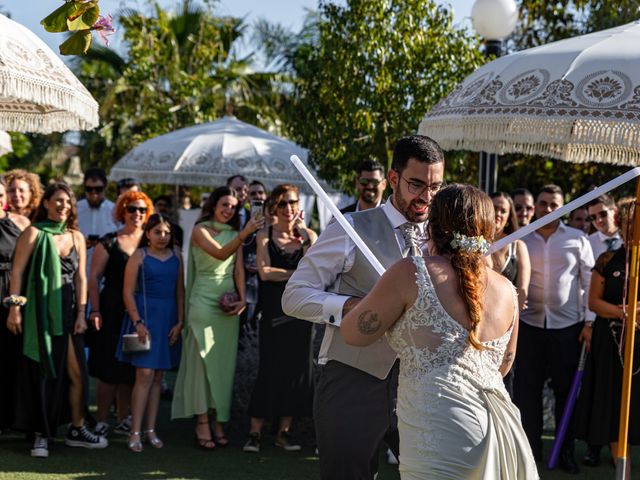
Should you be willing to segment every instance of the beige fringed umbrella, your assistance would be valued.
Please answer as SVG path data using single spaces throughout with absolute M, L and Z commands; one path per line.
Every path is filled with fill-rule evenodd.
M 98 104 L 86 89 L 53 51 L 32 32 L 20 24 L 0 14 L 0 130 L 47 133 L 59 131 L 94 129 L 98 124 Z
M 4 155 L 13 151 L 11 139 L 8 133 L 4 131 L 0 131 L 0 156 Z
M 468 77 L 447 97 L 427 113 L 420 125 L 419 132 L 432 137 L 445 149 L 480 151 L 499 154 L 510 153 L 534 154 L 574 162 L 593 161 L 624 165 L 640 165 L 640 34 L 640 21 L 623 26 L 552 43 L 499 58 L 482 67 Z

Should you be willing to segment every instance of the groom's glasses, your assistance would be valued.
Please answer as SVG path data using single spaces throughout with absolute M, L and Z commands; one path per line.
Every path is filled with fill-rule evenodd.
M 412 181 L 408 180 L 401 176 L 399 177 L 407 183 L 409 193 L 419 196 L 423 194 L 428 190 L 430 194 L 435 195 L 439 191 L 447 185 L 443 182 L 440 182 L 429 185 L 419 182 Z

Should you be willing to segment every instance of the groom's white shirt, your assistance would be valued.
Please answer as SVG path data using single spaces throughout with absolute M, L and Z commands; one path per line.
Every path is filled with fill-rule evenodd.
M 352 268 L 355 258 L 355 244 L 338 223 L 334 221 L 328 225 L 317 241 L 307 253 L 292 276 L 289 280 L 282 298 L 283 311 L 292 316 L 317 323 L 327 323 L 336 327 L 341 325 L 343 305 L 350 297 L 336 293 L 340 280 L 340 275 L 347 272 Z M 404 250 L 404 239 L 398 227 L 408 221 L 393 205 L 389 199 L 381 207 L 394 231 L 399 248 Z M 330 337 L 335 334 L 336 329 L 328 329 L 325 333 L 325 341 L 319 355 L 319 363 L 324 364 L 327 360 L 325 348 L 330 342 Z M 425 224 L 421 223 L 417 226 L 424 237 Z M 347 220 L 353 225 L 350 215 L 346 215 Z

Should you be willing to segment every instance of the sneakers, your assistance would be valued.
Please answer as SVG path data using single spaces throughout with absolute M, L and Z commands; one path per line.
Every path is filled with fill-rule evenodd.
M 301 447 L 291 434 L 287 431 L 282 431 L 276 438 L 275 445 L 282 448 L 286 451 L 300 451 Z
M 249 434 L 249 437 L 243 448 L 243 452 L 256 453 L 260 453 L 260 439 L 261 435 L 257 432 L 253 432 Z
M 48 443 L 48 439 L 43 437 L 38 434 L 36 434 L 35 440 L 33 446 L 31 450 L 31 456 L 38 458 L 47 458 L 49 455 Z
M 110 427 L 108 423 L 104 422 L 98 422 L 95 427 L 94 430 L 94 434 L 98 436 L 106 437 L 108 434 Z
M 76 427 L 71 425 L 67 433 L 65 440 L 65 445 L 73 447 L 80 447 L 94 449 L 104 448 L 108 446 L 108 441 L 103 437 L 96 435 L 89 431 L 86 426 Z
M 113 428 L 114 433 L 122 435 L 127 435 L 127 436 L 131 434 L 131 424 L 132 420 L 130 415 L 125 418 Z

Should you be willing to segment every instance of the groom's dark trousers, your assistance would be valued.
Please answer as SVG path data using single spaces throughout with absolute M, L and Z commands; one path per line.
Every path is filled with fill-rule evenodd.
M 321 476 L 321 480 L 372 480 L 377 471 L 380 445 L 384 441 L 397 457 L 399 449 L 399 440 L 395 410 L 398 381 L 398 361 L 396 361 L 387 378 L 382 380 L 360 370 L 337 361 L 332 360 L 323 366 L 315 389 L 314 408 L 314 419 L 319 452 Z

